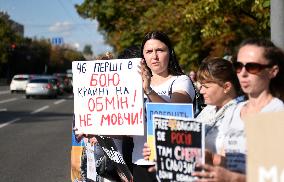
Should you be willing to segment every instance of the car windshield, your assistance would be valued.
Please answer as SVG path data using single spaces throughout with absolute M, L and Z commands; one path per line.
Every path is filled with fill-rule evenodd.
M 19 81 L 24 81 L 28 80 L 28 78 L 18 77 L 20 78 L 15 78 L 12 80 Z
M 48 79 L 34 79 L 29 82 L 31 83 L 48 83 L 49 82 Z

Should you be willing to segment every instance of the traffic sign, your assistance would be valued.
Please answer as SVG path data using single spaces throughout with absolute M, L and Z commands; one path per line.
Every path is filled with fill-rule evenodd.
M 61 45 L 65 42 L 63 42 L 63 37 L 53 37 L 51 43 L 54 45 Z

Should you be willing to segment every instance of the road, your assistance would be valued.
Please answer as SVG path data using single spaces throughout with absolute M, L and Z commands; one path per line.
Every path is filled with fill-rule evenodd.
M 70 160 L 71 138 L 71 132 L 73 112 L 73 99 L 72 95 L 65 95 L 61 96 L 56 99 L 25 99 L 25 94 L 10 94 L 8 86 L 0 86 L 0 181 L 15 182 L 63 182 L 70 181 Z

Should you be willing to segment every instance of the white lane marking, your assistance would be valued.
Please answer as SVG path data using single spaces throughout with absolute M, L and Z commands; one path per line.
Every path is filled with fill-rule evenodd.
M 10 92 L 10 90 L 6 90 L 4 91 L 0 91 L 0 95 L 3 94 L 11 93 Z
M 7 122 L 0 125 L 0 128 L 2 128 L 8 125 L 20 120 L 22 118 L 16 118 L 12 120 Z
M 17 98 L 12 98 L 10 99 L 2 100 L 1 99 L 0 104 L 10 102 L 17 100 L 19 99 Z
M 67 100 L 64 99 L 61 99 L 53 103 L 56 105 L 61 103 Z
M 0 108 L 0 112 L 3 112 L 7 111 L 7 108 Z
M 48 109 L 49 108 L 48 104 L 47 106 L 44 106 L 30 113 L 31 114 L 35 114 L 44 110 Z

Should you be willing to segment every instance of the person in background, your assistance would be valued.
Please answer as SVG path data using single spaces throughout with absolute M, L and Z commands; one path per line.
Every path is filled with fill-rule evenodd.
M 246 181 L 246 177 L 245 173 L 246 169 L 246 140 L 244 128 L 244 118 L 250 115 L 262 112 L 270 112 L 282 110 L 284 109 L 283 99 L 284 89 L 283 83 L 284 79 L 284 55 L 283 51 L 274 45 L 270 40 L 262 39 L 248 39 L 241 44 L 237 53 L 237 60 L 233 63 L 243 92 L 247 95 L 248 99 L 247 101 L 239 103 L 234 112 L 229 125 L 230 128 L 225 135 L 224 144 L 224 150 L 226 158 L 226 168 L 219 166 L 214 166 L 207 164 L 202 164 L 198 166 L 203 170 L 199 172 L 195 172 L 194 175 L 203 178 L 197 181 L 215 181 L 219 182 L 224 181 L 231 181 L 242 182 Z
M 81 176 L 81 160 L 83 148 L 84 145 L 83 140 L 77 142 L 74 131 L 72 131 L 72 140 L 71 157 L 71 181 L 74 182 L 80 182 L 82 177 Z
M 224 135 L 228 129 L 229 122 L 231 122 L 232 114 L 236 107 L 238 102 L 240 101 L 239 96 L 242 95 L 240 85 L 237 76 L 233 67 L 232 63 L 222 58 L 208 58 L 201 64 L 197 73 L 197 80 L 201 83 L 200 92 L 204 96 L 204 101 L 207 105 L 201 112 L 196 119 L 206 124 L 205 143 L 205 148 L 214 154 L 224 155 L 223 150 L 223 143 Z M 214 156 L 211 157 L 214 159 Z
M 191 70 L 189 73 L 189 76 L 190 78 L 194 83 L 197 82 L 197 76 L 195 71 Z
M 225 47 L 224 52 L 224 54 L 223 59 L 227 60 L 231 62 L 232 62 L 233 54 L 232 55 L 233 52 L 230 47 Z
M 201 86 L 200 82 L 197 79 L 197 75 L 195 71 L 193 70 L 191 70 L 188 75 L 189 75 L 190 78 L 193 83 L 196 94 L 195 99 L 193 102 L 194 104 L 194 117 L 198 116 L 199 114 L 203 109 L 206 105 L 205 101 L 204 103 L 204 98 L 202 94 L 200 94 L 200 90 Z
M 125 161 L 130 170 L 132 171 L 132 163 L 131 158 L 133 146 L 132 138 L 127 136 L 111 136 L 119 152 L 122 154 Z M 117 58 L 120 59 L 139 58 L 140 56 L 140 46 L 132 46 L 130 47 L 125 49 L 119 54 Z M 92 144 L 95 148 L 95 160 L 100 160 L 100 158 L 105 155 L 104 154 L 103 150 L 99 147 L 98 148 L 98 144 L 94 135 L 88 135 L 88 136 L 84 138 L 87 138 L 87 140 L 92 142 Z M 83 181 L 91 182 L 92 180 L 88 179 L 87 176 L 87 172 L 86 168 L 87 162 L 86 164 L 87 158 L 86 152 L 87 151 L 83 150 L 82 161 L 81 174 Z M 95 59 L 100 60 L 108 60 L 113 58 L 112 54 L 108 52 L 104 55 L 99 56 Z M 108 179 L 99 175 L 97 175 L 97 177 L 96 181 L 105 181 L 103 182 L 110 181 L 115 181 L 112 179 Z M 83 137 L 82 135 L 78 135 L 77 138 Z M 114 175 L 115 179 L 118 176 Z M 115 173 L 115 171 L 112 172 Z
M 133 173 L 132 155 L 133 149 L 134 146 L 132 137 L 128 136 L 123 136 L 122 141 L 122 151 L 123 157 L 127 165 L 132 173 Z M 131 46 L 125 49 L 119 54 L 117 58 L 120 59 L 138 58 L 140 58 L 141 55 L 140 50 L 140 46 L 136 45 L 132 46 Z
M 147 98 L 147 102 L 174 103 L 192 103 L 195 96 L 195 91 L 189 77 L 183 73 L 178 63 L 174 50 L 170 41 L 168 37 L 165 33 L 157 31 L 153 31 L 146 34 L 142 42 L 141 49 L 141 58 L 142 56 L 140 71 L 143 82 L 144 93 Z M 143 136 L 133 136 L 134 146 L 132 160 L 134 165 L 133 168 L 133 176 L 135 182 L 150 181 L 156 181 L 155 174 L 148 172 L 149 165 L 149 161 L 145 161 L 142 155 L 143 145 L 146 141 L 146 134 Z
M 87 175 L 87 158 L 88 156 L 86 151 L 87 149 L 87 143 L 90 143 L 91 146 L 94 147 L 94 157 L 96 165 L 97 166 L 99 165 L 98 162 L 104 155 L 104 153 L 102 149 L 99 145 L 95 136 L 96 135 L 91 135 L 85 134 L 81 133 L 83 134 L 77 134 L 75 135 L 77 142 L 79 142 L 83 141 L 84 144 L 81 157 L 81 171 L 80 169 L 81 175 L 81 182 L 93 182 L 94 180 L 88 178 Z M 112 138 L 119 152 L 122 153 L 122 142 L 121 137 L 115 137 L 117 138 Z M 107 52 L 103 55 L 99 55 L 101 56 L 96 57 L 96 60 L 106 60 L 113 59 L 113 55 L 109 52 Z M 96 176 L 96 180 L 95 181 L 99 182 L 103 182 L 114 181 L 109 179 L 108 179 L 97 174 Z M 113 176 L 115 177 L 119 177 L 114 173 Z M 75 131 L 78 129 L 74 128 L 72 129 Z
M 193 70 L 191 70 L 188 75 L 196 88 L 198 91 L 200 89 L 200 85 L 198 81 L 197 80 L 197 75 L 195 71 Z

